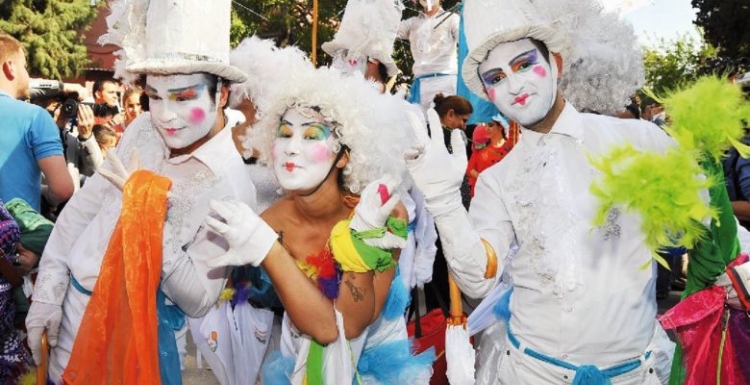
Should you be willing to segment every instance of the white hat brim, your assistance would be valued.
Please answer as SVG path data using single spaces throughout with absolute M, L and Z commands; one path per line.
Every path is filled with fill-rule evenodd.
M 132 73 L 141 74 L 167 75 L 178 74 L 190 74 L 203 72 L 215 75 L 232 83 L 241 83 L 247 81 L 247 76 L 244 72 L 233 66 L 218 62 L 193 61 L 182 59 L 148 59 L 126 67 L 126 70 Z

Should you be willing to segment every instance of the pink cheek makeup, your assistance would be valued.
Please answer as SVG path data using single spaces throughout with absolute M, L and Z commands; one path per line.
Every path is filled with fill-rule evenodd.
M 494 101 L 496 96 L 496 93 L 494 88 L 489 88 L 487 91 L 488 96 L 491 101 Z
M 543 78 L 547 76 L 547 72 L 543 66 L 542 65 L 538 65 L 533 68 L 533 72 L 539 76 L 539 77 Z
M 190 122 L 195 125 L 202 123 L 205 120 L 206 114 L 204 110 L 196 107 L 191 110 L 190 115 Z
M 311 153 L 313 161 L 318 162 L 323 162 L 327 160 L 330 156 L 330 152 L 328 148 L 325 144 L 316 144 L 314 148 L 312 149 Z

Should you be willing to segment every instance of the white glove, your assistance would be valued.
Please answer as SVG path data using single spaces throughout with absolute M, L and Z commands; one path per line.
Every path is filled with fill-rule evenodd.
M 405 151 L 404 156 L 407 169 L 417 187 L 424 195 L 427 209 L 435 217 L 439 216 L 457 209 L 462 209 L 460 189 L 468 163 L 465 146 L 460 130 L 453 130 L 451 134 L 452 154 L 447 151 L 444 142 L 444 135 L 438 114 L 432 109 L 426 111 L 432 135 L 428 137 L 426 128 L 414 111 L 407 111 L 407 116 L 416 137 L 417 146 Z
M 388 174 L 370 183 L 365 188 L 360 196 L 360 200 L 355 208 L 355 212 L 349 226 L 351 230 L 358 232 L 371 230 L 385 227 L 388 218 L 393 210 L 400 200 L 399 194 L 389 195 L 398 186 L 398 182 Z M 382 237 L 378 238 L 368 238 L 362 239 L 366 244 L 382 249 L 404 248 L 406 240 L 386 231 Z
M 748 262 L 732 268 L 738 279 L 738 284 L 742 287 L 736 288 L 726 272 L 720 275 L 716 281 L 715 285 L 723 287 L 727 294 L 727 302 L 732 308 L 743 310 L 750 310 L 744 306 L 739 296 L 743 295 L 747 296 L 747 293 L 750 293 L 750 262 Z M 738 293 L 738 289 L 741 290 L 742 293 Z
M 30 307 L 26 319 L 26 323 L 28 343 L 31 350 L 34 361 L 36 365 L 41 365 L 42 349 L 42 336 L 46 328 L 49 346 L 54 348 L 57 344 L 60 326 L 62 318 L 62 306 L 34 301 Z
M 222 201 L 212 200 L 209 204 L 210 208 L 227 223 L 211 217 L 206 218 L 206 224 L 215 231 L 224 237 L 229 245 L 229 250 L 224 254 L 206 262 L 209 267 L 252 265 L 259 266 L 265 258 L 278 238 L 278 234 L 259 217 L 252 209 L 242 202 L 238 201 Z
M 140 168 L 140 158 L 137 149 L 134 149 L 131 156 L 130 162 L 127 168 L 126 168 L 113 149 L 109 149 L 107 153 L 106 161 L 111 170 L 104 167 L 99 167 L 98 171 L 102 176 L 113 184 L 121 191 L 123 190 L 123 186 L 129 178 L 131 174 Z

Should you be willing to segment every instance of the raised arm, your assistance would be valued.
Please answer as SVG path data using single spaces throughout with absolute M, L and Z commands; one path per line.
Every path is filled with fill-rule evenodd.
M 498 273 L 488 268 L 493 255 L 506 255 L 512 236 L 512 229 L 507 221 L 501 224 L 490 221 L 481 224 L 482 228 L 477 228 L 463 207 L 461 201 L 460 188 L 467 165 L 464 145 L 459 130 L 454 130 L 452 134 L 453 154 L 449 154 L 445 146 L 439 118 L 434 110 L 428 110 L 428 119 L 432 134 L 429 138 L 424 124 L 419 117 L 412 113 L 408 115 L 415 135 L 419 144 L 405 153 L 405 157 L 407 168 L 415 184 L 425 197 L 426 207 L 435 220 L 449 268 L 461 290 L 470 297 L 480 298 L 486 295 L 494 287 Z M 503 219 L 502 202 L 498 199 L 492 200 L 492 206 L 485 208 L 488 216 L 498 215 Z M 486 189 L 480 178 L 475 195 L 492 195 L 491 189 Z

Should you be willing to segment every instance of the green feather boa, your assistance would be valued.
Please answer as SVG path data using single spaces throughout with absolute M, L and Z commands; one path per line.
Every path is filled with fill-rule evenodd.
M 707 226 L 703 224 L 708 219 L 717 225 L 720 211 L 731 211 L 731 207 L 716 207 L 699 198 L 699 192 L 724 183 L 723 173 L 700 165 L 719 162 L 726 151 L 733 145 L 743 156 L 750 155 L 750 148 L 739 141 L 744 137 L 743 120 L 750 123 L 750 104 L 745 100 L 739 87 L 727 81 L 713 77 L 703 77 L 687 89 L 675 91 L 663 98 L 652 97 L 663 104 L 669 118 L 669 127 L 665 129 L 679 145 L 662 154 L 640 151 L 627 144 L 613 149 L 608 153 L 597 159 L 590 157 L 591 164 L 602 173 L 602 177 L 591 185 L 591 193 L 601 201 L 594 225 L 601 225 L 606 218 L 606 213 L 616 205 L 641 214 L 642 220 L 642 230 L 646 237 L 646 242 L 655 252 L 668 247 L 683 246 L 691 250 L 700 241 L 712 236 Z M 663 263 L 655 254 L 657 261 Z

